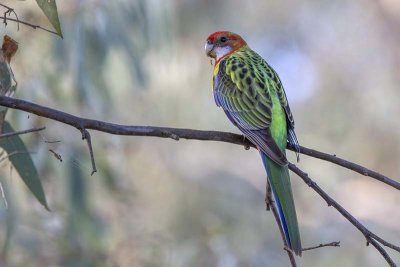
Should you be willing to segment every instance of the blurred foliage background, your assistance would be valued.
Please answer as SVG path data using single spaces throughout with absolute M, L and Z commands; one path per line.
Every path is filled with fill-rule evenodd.
M 1 27 L 1 35 L 8 34 L 19 42 L 19 50 L 12 63 L 14 73 L 19 83 L 17 97 L 85 117 L 125 124 L 150 125 L 220 130 L 238 132 L 214 104 L 211 89 L 212 67 L 204 52 L 204 41 L 211 32 L 222 29 L 237 32 L 277 70 L 283 82 L 295 117 L 297 134 L 302 145 L 335 154 L 364 165 L 398 180 L 400 172 L 400 2 L 393 0 L 369 1 L 239 1 L 86 0 L 57 1 L 64 38 L 21 26 L 19 31 L 13 22 Z M 8 118 L 16 130 L 45 125 L 47 129 L 42 133 L 23 136 L 41 176 L 52 213 L 47 212 L 32 196 L 6 161 L 1 162 L 1 180 L 9 206 L 0 205 L 1 266 L 289 266 L 274 218 L 264 206 L 265 174 L 257 152 L 238 146 L 214 142 L 182 141 L 140 137 L 124 137 L 91 132 L 99 172 L 90 177 L 91 168 L 86 144 L 76 129 L 18 111 L 9 111 Z M 341 241 L 341 248 L 325 248 L 307 252 L 297 260 L 299 266 L 386 266 L 384 260 L 374 248 L 365 246 L 365 239 L 359 232 L 292 173 L 292 181 L 304 247 L 332 241 Z M 399 244 L 400 195 L 395 189 L 326 162 L 303 156 L 299 164 L 322 187 L 369 228 L 389 241 Z M 20 19 L 51 28 L 35 2 L 6 0 L 5 4 L 14 7 Z M 48 150 L 58 152 L 64 159 L 60 163 Z M 394 259 L 400 264 L 400 255 L 390 252 Z M 288 152 L 290 160 L 294 161 L 294 153 Z M 45 141 L 61 140 L 53 145 Z

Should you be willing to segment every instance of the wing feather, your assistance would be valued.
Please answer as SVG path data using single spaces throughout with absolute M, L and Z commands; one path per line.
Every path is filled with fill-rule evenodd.
M 299 160 L 300 146 L 294 130 L 295 126 L 294 118 L 293 118 L 287 98 L 286 94 L 281 81 L 279 77 L 275 71 L 268 63 L 264 61 L 264 68 L 268 69 L 267 74 L 272 80 L 276 85 L 276 90 L 281 104 L 285 111 L 286 115 L 288 131 L 288 141 L 294 148 L 296 153 L 297 159 L 298 162 Z

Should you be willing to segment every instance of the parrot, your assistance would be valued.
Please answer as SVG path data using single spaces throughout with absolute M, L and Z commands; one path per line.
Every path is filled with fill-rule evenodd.
M 259 151 L 267 174 L 267 181 L 272 189 L 273 203 L 277 209 L 281 225 L 287 245 L 296 255 L 301 256 L 302 250 L 300 235 L 290 179 L 285 149 L 288 141 L 295 149 L 298 161 L 300 148 L 294 129 L 294 121 L 282 83 L 276 72 L 261 56 L 251 49 L 240 35 L 227 31 L 218 31 L 208 36 L 205 46 L 206 54 L 214 63 L 212 82 L 213 94 L 216 105 L 221 108 L 229 119 Z

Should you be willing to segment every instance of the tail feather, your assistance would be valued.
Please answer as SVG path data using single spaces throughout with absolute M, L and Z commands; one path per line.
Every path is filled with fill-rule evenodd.
M 291 250 L 295 252 L 295 254 L 301 256 L 302 249 L 296 213 L 290 182 L 288 167 L 279 165 L 272 161 L 266 154 L 261 152 L 262 160 L 264 164 L 272 191 L 284 234 L 288 245 Z

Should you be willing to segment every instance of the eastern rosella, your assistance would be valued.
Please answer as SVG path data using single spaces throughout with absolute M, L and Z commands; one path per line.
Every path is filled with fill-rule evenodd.
M 272 68 L 262 57 L 252 50 L 240 36 L 231 32 L 222 31 L 211 34 L 207 39 L 205 47 L 207 56 L 214 59 L 213 84 L 213 92 L 216 105 L 222 108 L 229 119 L 257 148 L 261 155 L 271 187 L 285 237 L 289 248 L 297 254 L 301 255 L 302 250 L 298 225 L 288 169 L 288 164 L 285 151 L 287 141 L 298 149 L 299 145 L 294 130 L 294 120 L 281 82 L 277 74 Z

